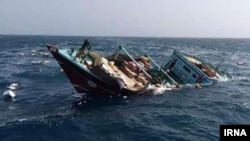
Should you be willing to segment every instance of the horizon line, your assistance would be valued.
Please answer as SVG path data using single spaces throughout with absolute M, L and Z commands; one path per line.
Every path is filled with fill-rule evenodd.
M 61 34 L 63 35 L 57 34 L 25 34 L 13 33 L 15 34 L 11 33 L 9 34 L 3 33 L 5 34 L 1 33 L 0 32 L 0 36 L 49 36 L 68 37 L 68 36 L 75 37 L 104 37 L 121 38 L 178 38 L 201 39 L 250 39 L 250 37 L 212 37 L 206 36 L 208 37 L 204 36 L 203 37 L 201 36 L 199 37 L 195 36 L 191 37 L 183 36 L 184 37 L 178 36 L 141 36 L 135 35 L 131 36 L 113 35 L 76 35 L 70 34 L 72 35 L 68 34 L 68 35 L 63 34 L 65 35 Z

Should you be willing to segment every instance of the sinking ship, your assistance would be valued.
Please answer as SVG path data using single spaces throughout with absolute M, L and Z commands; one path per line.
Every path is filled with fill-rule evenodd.
M 86 41 L 80 49 L 66 48 L 60 48 L 56 46 L 48 44 L 46 45 L 48 49 L 59 64 L 75 89 L 79 93 L 83 93 L 95 96 L 103 96 L 107 97 L 126 96 L 143 94 L 148 92 L 148 87 L 154 85 L 156 87 L 163 84 L 168 84 L 169 87 L 178 89 L 182 86 L 189 85 L 197 85 L 201 86 L 210 85 L 216 82 L 225 80 L 231 77 L 229 74 L 221 70 L 217 67 L 196 56 L 178 51 L 179 50 L 174 50 L 170 59 L 162 68 L 148 55 L 143 55 L 138 57 L 134 57 L 123 47 L 119 46 L 118 50 L 111 55 L 104 55 L 90 49 L 89 41 Z

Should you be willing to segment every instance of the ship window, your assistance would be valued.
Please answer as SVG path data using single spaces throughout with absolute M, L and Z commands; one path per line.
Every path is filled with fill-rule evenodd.
M 185 66 L 183 66 L 183 69 L 189 73 L 191 72 L 191 70 Z
M 192 77 L 195 78 L 196 78 L 196 74 L 193 74 Z

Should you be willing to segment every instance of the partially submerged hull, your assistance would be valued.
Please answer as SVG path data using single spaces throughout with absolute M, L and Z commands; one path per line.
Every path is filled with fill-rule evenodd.
M 116 77 L 111 77 L 109 73 L 105 72 L 107 70 L 100 69 L 100 67 L 91 67 L 91 69 L 88 68 L 88 65 L 84 64 L 81 59 L 73 56 L 75 56 L 77 52 L 70 52 L 73 50 L 67 49 L 58 49 L 57 47 L 50 45 L 46 45 L 47 47 L 59 64 L 78 93 L 87 93 L 93 95 L 99 96 L 103 96 L 107 97 L 108 96 L 113 97 L 126 95 L 126 96 L 135 94 L 139 94 L 146 90 L 143 88 L 136 90 L 132 90 L 125 88 L 124 84 Z M 89 60 L 85 60 L 87 64 Z
M 215 82 L 227 80 L 230 76 L 213 65 L 196 56 L 191 55 L 189 54 L 183 53 L 177 50 L 174 50 L 174 51 L 169 62 L 164 66 L 163 70 L 169 74 L 176 82 L 182 85 L 189 84 L 193 84 L 210 85 Z

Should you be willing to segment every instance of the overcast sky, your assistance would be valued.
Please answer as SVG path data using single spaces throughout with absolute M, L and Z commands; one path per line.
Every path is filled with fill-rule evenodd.
M 250 37 L 250 0 L 0 0 L 0 34 L 25 34 L 48 35 L 69 35 L 114 36 L 128 36 L 173 37 Z

